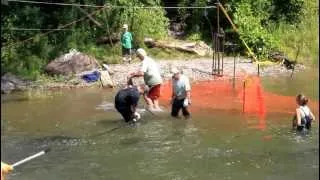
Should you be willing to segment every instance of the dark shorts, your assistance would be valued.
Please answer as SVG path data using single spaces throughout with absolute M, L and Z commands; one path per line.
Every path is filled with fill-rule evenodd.
M 183 106 L 184 99 L 178 100 L 179 99 L 174 99 L 172 106 L 171 115 L 171 116 L 175 117 L 179 116 L 178 115 L 181 108 L 182 110 L 183 115 L 187 118 L 190 117 L 190 112 L 188 110 L 188 106 L 186 107 Z
M 148 93 L 147 97 L 153 100 L 155 100 L 159 98 L 160 96 L 160 90 L 161 84 L 157 84 L 159 85 L 156 85 L 150 88 L 149 92 Z
M 122 47 L 122 56 L 127 56 L 131 55 L 131 49 L 129 49 Z
M 133 116 L 134 114 L 131 109 L 132 108 L 124 107 L 118 107 L 116 106 L 117 111 L 120 113 L 126 122 L 132 121 L 134 116 Z

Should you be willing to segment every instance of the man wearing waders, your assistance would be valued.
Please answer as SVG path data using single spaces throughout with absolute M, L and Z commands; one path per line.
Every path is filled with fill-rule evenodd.
M 132 41 L 133 37 L 132 39 L 132 35 L 128 30 L 128 25 L 126 24 L 124 24 L 123 27 L 122 27 L 124 31 L 122 35 L 121 36 L 122 53 L 123 58 L 123 62 L 129 62 L 130 64 L 131 60 L 131 55 Z
M 141 84 L 141 86 L 133 86 L 129 85 L 129 86 L 123 89 L 119 90 L 115 97 L 115 107 L 117 110 L 122 116 L 126 122 L 135 122 L 140 119 L 140 114 L 136 112 L 136 107 L 137 107 L 140 96 L 140 95 L 144 93 L 144 88 Z
M 191 88 L 188 77 L 185 76 L 181 74 L 177 68 L 173 68 L 171 71 L 173 75 L 172 78 L 172 98 L 171 103 L 172 105 L 171 116 L 176 117 L 178 117 L 178 115 L 181 108 L 182 110 L 183 115 L 186 119 L 190 117 L 190 113 L 187 106 L 191 105 Z

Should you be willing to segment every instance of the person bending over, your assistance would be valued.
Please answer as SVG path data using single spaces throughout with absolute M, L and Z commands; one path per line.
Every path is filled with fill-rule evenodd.
M 315 117 L 307 105 L 308 101 L 307 97 L 306 97 L 302 94 L 298 94 L 296 98 L 296 102 L 298 106 L 298 107 L 296 110 L 295 115 L 293 119 L 293 128 L 299 130 L 297 131 L 301 131 L 307 129 L 307 130 L 311 129 L 311 124 L 313 119 L 314 121 Z
M 174 117 L 178 117 L 178 115 L 181 108 L 182 112 L 185 118 L 189 118 L 190 117 L 190 113 L 187 106 L 191 105 L 191 88 L 188 77 L 185 76 L 181 74 L 177 68 L 174 68 L 170 71 L 173 73 L 172 82 L 172 98 L 171 102 L 172 106 L 171 115 Z
M 125 88 L 118 91 L 115 97 L 115 106 L 116 110 L 120 113 L 126 122 L 135 122 L 140 119 L 140 114 L 136 112 L 136 107 L 137 107 L 140 96 L 140 95 L 144 93 L 144 86 L 140 85 L 141 86 L 135 86 L 129 85 L 129 86 Z
M 139 77 L 143 76 L 145 84 L 149 87 L 149 91 L 148 92 L 144 97 L 145 100 L 148 105 L 148 109 L 152 111 L 161 111 L 158 100 L 160 96 L 160 88 L 162 83 L 162 79 L 158 66 L 155 62 L 154 60 L 147 56 L 147 55 L 144 49 L 140 48 L 139 48 L 136 53 L 138 57 L 142 62 L 141 67 L 137 72 L 131 73 L 129 74 L 128 79 L 130 79 L 134 77 Z

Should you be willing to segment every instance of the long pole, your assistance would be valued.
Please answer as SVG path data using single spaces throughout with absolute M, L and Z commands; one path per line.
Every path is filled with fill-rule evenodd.
M 235 88 L 235 71 L 236 61 L 235 48 L 233 48 L 234 59 L 233 64 L 233 88 Z
M 13 164 L 12 167 L 14 168 L 18 166 L 34 159 L 45 154 L 51 150 L 49 149 L 45 149 L 47 150 L 44 150 L 40 152 L 28 157 Z
M 246 91 L 245 93 L 246 85 L 246 80 L 244 80 L 243 83 L 243 114 L 245 111 L 245 99 Z
M 225 15 L 229 22 L 232 26 L 235 32 L 236 31 L 238 34 L 239 32 L 237 28 L 231 19 L 224 7 L 219 3 L 218 4 L 222 11 Z M 253 58 L 256 62 L 257 60 L 257 59 L 255 55 L 244 40 L 240 37 L 240 39 L 245 46 L 249 52 L 249 53 Z

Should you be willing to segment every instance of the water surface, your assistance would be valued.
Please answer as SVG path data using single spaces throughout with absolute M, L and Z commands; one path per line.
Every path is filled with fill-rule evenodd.
M 319 179 L 319 147 L 318 114 L 312 130 L 309 134 L 302 136 L 291 130 L 291 115 L 287 113 L 268 111 L 263 121 L 265 128 L 260 128 L 261 120 L 257 115 L 244 114 L 238 110 L 201 110 L 193 113 L 192 120 L 173 119 L 166 113 L 155 116 L 147 112 L 143 113 L 143 119 L 134 127 L 128 126 L 123 123 L 119 114 L 114 111 L 105 111 L 97 106 L 107 102 L 112 103 L 115 91 L 95 89 L 72 90 L 49 92 L 39 98 L 28 98 L 23 94 L 13 94 L 2 97 L 1 116 L 2 122 L 1 150 L 2 160 L 11 163 L 51 146 L 52 151 L 44 156 L 19 167 L 10 175 L 9 179 L 29 180 L 42 179 L 50 180 L 63 179 L 73 180 L 84 179 L 177 179 L 215 179 L 219 180 L 228 179 L 246 180 L 267 179 L 273 180 L 312 179 Z M 318 101 L 318 75 L 312 72 L 295 74 L 293 79 L 287 77 L 271 78 L 262 78 L 264 92 L 274 93 L 280 96 L 294 96 L 299 92 L 305 92 L 313 101 Z

